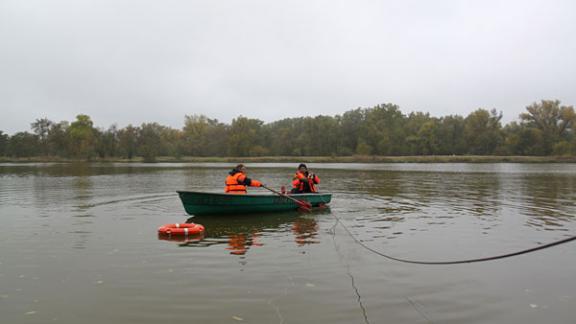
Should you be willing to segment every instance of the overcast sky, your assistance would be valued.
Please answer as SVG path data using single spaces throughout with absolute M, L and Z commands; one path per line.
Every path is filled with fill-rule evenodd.
M 89 114 L 97 126 L 107 127 L 114 123 L 121 127 L 150 121 L 181 128 L 185 114 L 202 114 L 227 122 L 240 114 L 268 121 L 289 117 L 324 114 L 335 115 L 357 107 L 366 107 L 389 102 L 398 104 L 404 112 L 424 111 L 436 116 L 451 114 L 465 115 L 479 107 L 504 111 L 504 121 L 515 120 L 528 104 L 541 99 L 559 99 L 565 104 L 576 105 L 576 1 L 423 1 L 270 1 L 110 0 L 0 0 L 0 130 L 10 133 L 26 130 L 35 118 L 46 117 L 54 121 L 73 120 L 80 113 Z

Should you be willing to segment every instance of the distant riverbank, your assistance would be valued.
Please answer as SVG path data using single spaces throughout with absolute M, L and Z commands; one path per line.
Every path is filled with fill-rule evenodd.
M 465 155 L 452 155 L 450 156 L 306 156 L 302 157 L 288 156 L 237 157 L 158 157 L 153 161 L 145 161 L 142 157 L 137 157 L 130 160 L 121 158 L 94 158 L 89 160 L 81 159 L 71 159 L 55 157 L 38 157 L 20 158 L 0 157 L 0 163 L 32 163 L 55 162 L 67 163 L 78 162 L 110 162 L 121 163 L 138 162 L 161 163 L 195 163 L 212 162 L 235 163 L 292 162 L 297 163 L 301 162 L 310 163 L 576 163 L 576 157 L 572 156 L 487 156 Z

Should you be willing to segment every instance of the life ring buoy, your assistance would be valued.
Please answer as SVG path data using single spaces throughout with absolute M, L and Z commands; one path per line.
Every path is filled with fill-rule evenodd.
M 158 234 L 181 235 L 193 235 L 201 233 L 205 230 L 204 226 L 200 224 L 191 223 L 187 223 L 181 224 L 175 223 L 177 224 L 166 224 L 158 228 Z

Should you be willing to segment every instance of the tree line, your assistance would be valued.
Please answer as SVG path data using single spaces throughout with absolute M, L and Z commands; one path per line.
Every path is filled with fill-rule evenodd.
M 106 129 L 96 127 L 88 115 L 78 115 L 73 122 L 63 121 L 55 122 L 45 118 L 36 119 L 31 125 L 31 131 L 18 132 L 10 136 L 0 130 L 0 156 L 21 158 L 41 156 L 80 159 L 141 157 L 147 161 L 154 161 L 157 156 L 233 157 L 262 156 L 329 156 L 374 155 L 390 156 L 419 155 L 576 155 L 576 116 L 573 106 L 564 106 L 557 100 L 542 100 L 527 107 L 517 120 L 502 126 L 502 113 L 495 110 L 477 109 L 465 117 L 457 115 L 434 117 L 422 112 L 403 113 L 396 104 L 383 104 L 368 108 L 360 108 L 348 111 L 341 115 L 291 118 L 265 123 L 260 120 L 239 116 L 227 124 L 203 115 L 186 115 L 183 129 L 177 129 L 154 123 L 144 123 L 138 126 L 129 125 L 123 128 L 113 125 Z

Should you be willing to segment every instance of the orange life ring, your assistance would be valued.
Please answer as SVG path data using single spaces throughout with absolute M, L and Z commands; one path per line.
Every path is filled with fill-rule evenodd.
M 177 224 L 166 224 L 160 227 L 157 231 L 161 234 L 180 235 L 193 235 L 201 233 L 205 230 L 204 226 L 200 224 L 191 223 L 187 223 L 181 224 L 175 223 Z

